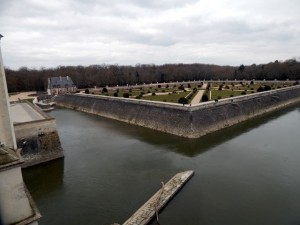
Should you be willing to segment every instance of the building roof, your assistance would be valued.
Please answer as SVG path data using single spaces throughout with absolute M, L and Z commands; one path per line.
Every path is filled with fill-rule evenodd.
M 52 77 L 48 79 L 48 89 L 56 88 L 60 88 L 73 87 L 75 86 L 72 80 L 69 76 L 63 77 L 59 76 L 61 77 Z

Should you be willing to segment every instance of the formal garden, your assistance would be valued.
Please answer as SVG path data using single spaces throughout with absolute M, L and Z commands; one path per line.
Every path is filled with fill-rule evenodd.
M 85 94 L 91 94 L 108 96 L 130 98 L 154 101 L 175 103 L 186 104 L 190 104 L 199 91 L 201 91 L 200 95 L 201 98 L 196 103 L 214 100 L 214 101 L 227 98 L 243 95 L 247 95 L 255 93 L 283 88 L 299 84 L 299 82 L 281 81 L 268 82 L 259 81 L 261 82 L 249 81 L 232 82 L 218 81 L 203 82 L 190 82 L 174 83 L 154 84 L 119 87 L 117 86 L 113 87 L 109 87 L 89 89 L 85 89 Z

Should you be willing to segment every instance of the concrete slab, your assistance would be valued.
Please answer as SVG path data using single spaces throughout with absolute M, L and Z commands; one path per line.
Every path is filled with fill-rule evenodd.
M 147 225 L 158 213 L 168 202 L 183 186 L 191 177 L 194 173 L 194 171 L 187 171 L 176 174 L 173 178 L 172 178 L 158 191 L 139 209 L 125 222 L 124 221 L 123 225 Z
M 33 121 L 45 119 L 42 115 L 27 103 L 14 103 L 16 104 L 11 104 L 9 109 L 11 117 L 13 123 L 20 123 Z

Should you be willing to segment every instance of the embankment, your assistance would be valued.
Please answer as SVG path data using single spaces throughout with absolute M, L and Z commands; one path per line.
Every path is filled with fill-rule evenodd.
M 45 119 L 38 120 L 19 123 L 14 123 L 14 128 L 16 136 L 17 145 L 21 150 L 21 154 L 24 160 L 22 167 L 26 167 L 49 161 L 55 159 L 63 157 L 63 151 L 59 137 L 56 127 L 56 120 L 35 107 L 31 107 L 35 110 L 42 115 Z
M 207 102 L 192 106 L 167 103 L 162 103 L 143 100 L 129 99 L 104 96 L 100 96 L 79 94 L 68 94 L 57 97 L 55 101 L 60 106 L 73 109 L 114 119 L 168 133 L 189 138 L 197 138 L 207 134 L 249 119 L 300 101 L 300 85 L 291 87 L 279 89 L 266 92 L 252 94 L 221 100 L 217 102 Z

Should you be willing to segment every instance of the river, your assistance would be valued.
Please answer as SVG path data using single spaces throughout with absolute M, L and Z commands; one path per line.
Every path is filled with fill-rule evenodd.
M 48 114 L 57 119 L 57 127 L 65 154 L 65 158 L 30 168 L 24 170 L 24 179 L 43 217 L 39 224 L 43 225 L 109 225 L 116 222 L 121 224 L 161 187 L 161 181 L 165 182 L 178 172 L 188 170 L 194 170 L 195 174 L 187 184 L 163 210 L 159 216 L 161 225 L 239 225 L 268 224 L 277 225 L 300 224 L 300 105 L 296 105 L 283 110 L 236 125 L 195 140 L 190 140 L 113 120 L 66 109 L 57 109 Z

